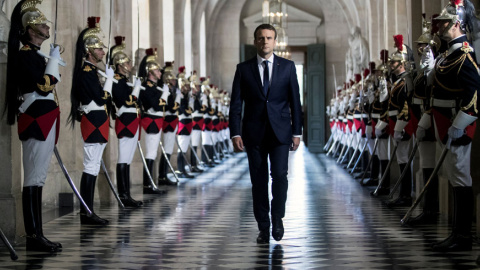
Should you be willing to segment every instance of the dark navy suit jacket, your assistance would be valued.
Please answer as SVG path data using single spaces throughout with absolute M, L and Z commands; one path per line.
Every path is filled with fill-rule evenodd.
M 268 92 L 265 96 L 263 89 L 256 56 L 254 58 L 238 64 L 233 83 L 229 117 L 231 137 L 241 135 L 245 146 L 256 146 L 261 144 L 264 137 L 267 122 L 268 120 L 278 140 L 282 144 L 292 144 L 292 135 L 302 135 L 302 114 L 300 102 L 299 88 L 297 78 L 294 62 L 274 55 L 274 57 L 270 87 Z M 241 128 L 242 106 L 244 105 L 243 126 Z

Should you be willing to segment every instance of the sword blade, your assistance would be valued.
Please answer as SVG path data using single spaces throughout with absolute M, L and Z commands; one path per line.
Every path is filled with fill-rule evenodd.
M 143 151 L 141 147 L 140 141 L 137 141 L 137 147 L 139 151 L 143 165 L 151 185 L 153 190 L 158 190 L 158 188 L 155 184 L 149 170 L 144 156 Z
M 390 157 L 390 159 L 387 165 L 387 167 L 385 171 L 382 176 L 381 180 L 380 180 L 378 185 L 373 194 L 375 196 L 377 196 L 379 190 L 386 178 L 389 173 L 390 168 L 393 162 L 393 159 L 397 150 L 398 144 L 396 144 L 394 148 Z
M 85 209 L 87 213 L 85 214 L 90 217 L 92 214 L 92 212 L 86 204 L 82 197 L 78 191 L 66 168 L 63 163 L 57 148 L 55 145 L 54 149 L 54 153 L 61 168 L 65 176 L 67 181 L 72 189 L 77 198 Z
M 389 197 L 391 199 L 392 199 L 394 194 L 399 187 L 403 178 L 410 169 L 410 165 L 412 162 L 418 149 L 418 142 L 416 141 L 413 148 L 411 154 L 410 152 L 409 158 L 407 162 L 406 166 L 402 172 L 400 176 L 397 180 L 394 186 L 390 192 Z
M 159 142 L 162 151 L 162 155 L 163 154 L 166 161 L 169 167 L 178 183 L 180 182 L 178 177 L 173 168 L 167 155 L 163 145 L 161 141 L 160 140 L 160 144 Z
M 121 208 L 125 208 L 125 207 L 118 194 L 112 182 L 106 167 L 104 162 L 102 158 L 101 160 L 101 166 L 110 188 L 112 191 Z

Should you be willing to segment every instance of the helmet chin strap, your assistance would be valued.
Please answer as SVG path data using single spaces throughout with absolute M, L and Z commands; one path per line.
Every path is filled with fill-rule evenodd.
M 455 23 L 451 21 L 450 21 L 448 26 L 440 33 L 438 33 L 438 36 L 442 39 L 446 40 L 445 37 L 446 37 L 445 34 L 449 32 L 448 31 L 457 23 L 455 21 Z

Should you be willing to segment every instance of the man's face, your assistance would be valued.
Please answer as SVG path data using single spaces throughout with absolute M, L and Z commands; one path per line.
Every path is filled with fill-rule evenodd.
M 124 63 L 120 65 L 119 66 L 119 72 L 125 75 L 126 75 L 131 72 L 132 68 L 132 66 L 131 61 L 129 61 Z
M 49 32 L 50 27 L 46 24 L 37 24 L 36 26 L 37 30 L 41 33 L 40 35 L 36 34 L 38 35 L 40 39 L 45 40 L 49 38 L 50 37 Z
M 104 52 L 103 48 L 96 48 L 92 50 L 90 50 L 90 52 L 92 55 L 91 60 L 93 60 L 97 62 L 97 63 L 101 62 L 104 56 L 105 56 L 105 52 Z
M 192 94 L 194 95 L 198 95 L 196 94 L 200 93 L 201 89 L 201 86 L 199 85 L 195 85 L 195 88 L 192 88 Z
M 170 79 L 169 81 L 172 86 L 175 87 L 177 84 L 177 80 L 175 79 Z
M 158 80 L 160 79 L 162 74 L 160 70 L 158 69 L 156 69 L 152 71 L 153 74 L 156 78 Z
M 391 70 L 392 70 L 395 75 L 399 75 L 403 70 L 402 68 L 402 64 L 398 61 L 391 61 L 389 65 Z
M 440 38 L 446 41 L 449 41 L 453 39 L 453 33 L 456 26 L 457 28 L 457 24 L 454 25 L 448 29 L 447 29 L 450 23 L 449 21 L 445 20 L 439 20 L 437 23 L 438 30 L 438 34 Z
M 265 29 L 261 29 L 257 31 L 255 40 L 254 41 L 254 45 L 256 46 L 258 54 L 263 57 L 265 56 L 269 56 L 273 51 L 276 45 L 275 34 L 276 33 L 272 30 Z

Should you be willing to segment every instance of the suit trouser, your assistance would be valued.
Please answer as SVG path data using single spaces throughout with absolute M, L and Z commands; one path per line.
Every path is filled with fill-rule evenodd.
M 264 231 L 269 230 L 270 224 L 269 214 L 270 210 L 270 206 L 268 190 L 269 181 L 268 160 L 270 160 L 270 171 L 272 179 L 272 191 L 271 212 L 272 218 L 283 218 L 285 214 L 285 205 L 287 197 L 288 183 L 287 175 L 288 171 L 288 167 L 289 145 L 280 144 L 270 127 L 268 127 L 264 139 L 260 145 L 256 146 L 250 146 L 246 147 L 247 154 L 249 163 L 249 167 L 252 186 L 252 191 L 254 215 L 258 224 L 259 230 Z

